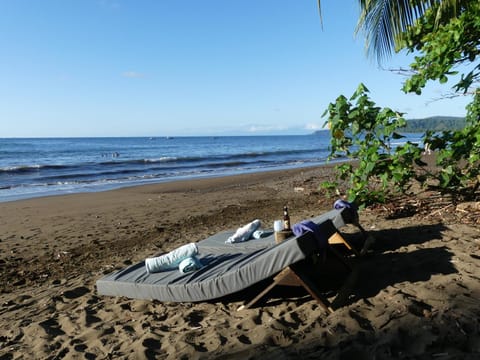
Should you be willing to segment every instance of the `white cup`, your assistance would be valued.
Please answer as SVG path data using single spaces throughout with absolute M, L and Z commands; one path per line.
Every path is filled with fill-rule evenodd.
M 281 220 L 275 220 L 274 223 L 274 231 L 277 232 L 282 231 L 283 229 L 283 221 Z

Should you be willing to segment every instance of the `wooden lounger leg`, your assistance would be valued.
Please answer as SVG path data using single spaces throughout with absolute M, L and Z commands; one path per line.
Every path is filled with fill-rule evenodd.
M 331 245 L 328 249 L 328 251 L 329 251 L 339 259 L 350 272 L 352 270 L 352 266 L 351 265 L 348 261 L 348 259 L 339 252 L 332 246 Z
M 349 250 L 353 250 L 352 246 L 338 233 L 334 233 L 329 239 L 328 238 L 329 244 L 344 244 Z
M 279 285 L 284 284 L 286 285 L 287 280 L 291 277 L 290 270 L 288 267 L 284 269 L 278 274 L 273 278 L 273 282 L 261 292 L 253 299 L 246 304 L 243 305 L 238 308 L 237 311 L 250 308 L 252 306 L 257 302 L 264 296 L 272 289 L 276 286 Z M 291 283 L 288 284 L 291 285 Z
M 355 226 L 359 229 L 364 239 L 365 240 L 366 240 L 368 236 L 368 232 L 363 228 L 359 222 L 360 221 L 356 221 L 352 224 Z
M 333 310 L 329 301 L 322 295 L 314 281 L 312 281 L 308 275 L 298 267 L 294 264 L 290 267 L 292 268 L 292 272 L 297 279 L 301 286 L 303 286 L 309 293 L 320 305 L 323 309 L 329 313 L 333 313 Z
M 323 297 L 314 282 L 298 267 L 294 264 L 281 271 L 278 275 L 274 277 L 273 282 L 248 303 L 241 306 L 236 310 L 239 311 L 250 308 L 272 289 L 278 285 L 303 286 L 307 291 L 322 307 L 326 312 L 332 313 L 333 310 L 329 301 Z
M 300 261 L 284 269 L 273 278 L 273 282 L 257 295 L 257 296 L 247 303 L 239 307 L 237 311 L 250 308 L 256 303 L 277 285 L 303 286 L 307 291 L 321 306 L 327 312 L 332 313 L 333 311 L 331 303 L 324 297 L 315 282 L 311 279 L 306 270 L 301 266 L 305 264 L 305 261 Z M 345 244 L 345 246 L 356 254 L 357 254 L 356 250 L 338 233 L 332 222 L 327 222 L 321 224 L 324 234 L 329 234 L 329 242 Z M 328 251 L 331 251 L 351 272 L 351 267 L 345 258 L 345 257 L 338 253 L 332 246 L 328 246 Z
M 328 220 L 318 225 L 319 226 L 324 234 L 328 234 L 328 243 L 331 245 L 338 244 L 342 244 L 347 247 L 348 250 L 352 251 L 355 255 L 355 256 L 359 256 L 360 255 L 358 251 L 345 239 L 341 236 L 337 229 L 331 220 Z

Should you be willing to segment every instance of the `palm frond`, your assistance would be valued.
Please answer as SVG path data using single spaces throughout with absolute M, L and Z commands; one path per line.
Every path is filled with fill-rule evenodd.
M 323 28 L 323 21 L 321 9 L 321 0 L 317 0 L 317 4 L 319 13 L 320 22 Z
M 395 45 L 401 35 L 420 17 L 424 15 L 426 10 L 435 6 L 437 7 L 437 16 L 438 22 L 444 17 L 456 16 L 460 10 L 461 6 L 469 0 L 363 0 L 359 0 L 361 12 L 356 32 L 363 31 L 366 37 L 366 48 L 368 55 L 375 55 L 379 64 L 384 59 L 390 56 L 395 50 Z

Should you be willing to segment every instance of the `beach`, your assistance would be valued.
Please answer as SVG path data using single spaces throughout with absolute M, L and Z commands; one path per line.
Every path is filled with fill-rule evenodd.
M 0 359 L 288 359 L 292 358 L 321 359 L 477 359 L 480 354 L 480 208 L 478 203 L 454 203 L 436 193 L 420 190 L 394 203 L 376 206 L 360 211 L 360 222 L 376 241 L 363 257 L 348 257 L 354 270 L 339 288 L 335 311 L 329 315 L 305 291 L 274 291 L 266 304 L 241 311 L 236 310 L 243 303 L 241 294 L 227 300 L 193 303 L 170 303 L 97 295 L 95 282 L 105 274 L 190 242 L 196 242 L 223 230 L 234 229 L 258 217 L 268 227 L 281 218 L 283 206 L 288 205 L 292 223 L 313 217 L 331 209 L 336 198 L 328 197 L 319 188 L 320 182 L 332 178 L 332 166 L 315 167 L 143 185 L 102 192 L 63 195 L 0 203 L 0 265 L 1 271 L 0 320 Z M 348 227 L 344 231 L 353 238 L 357 229 Z

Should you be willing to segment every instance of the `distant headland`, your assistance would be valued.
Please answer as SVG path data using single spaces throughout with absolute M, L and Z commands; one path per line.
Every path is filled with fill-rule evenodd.
M 440 116 L 434 116 L 425 118 L 417 119 L 407 119 L 407 124 L 403 129 L 402 127 L 402 132 L 409 133 L 422 133 L 428 130 L 433 131 L 458 130 L 464 128 L 466 124 L 466 121 L 464 117 Z M 326 130 L 318 130 L 313 134 L 321 134 Z
M 420 119 L 411 119 L 407 120 L 407 125 L 402 131 L 409 133 L 420 133 L 424 132 L 428 130 L 435 131 L 458 130 L 465 128 L 466 122 L 464 117 L 438 116 L 429 117 Z

